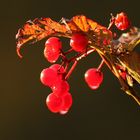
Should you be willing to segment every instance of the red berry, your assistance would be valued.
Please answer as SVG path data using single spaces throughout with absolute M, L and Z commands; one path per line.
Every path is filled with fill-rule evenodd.
M 62 98 L 58 96 L 57 96 L 53 93 L 52 93 L 48 95 L 46 100 L 46 104 L 48 108 L 51 112 L 56 113 L 60 111 L 62 104 Z
M 72 105 L 72 97 L 70 93 L 68 92 L 67 92 L 61 97 L 62 99 L 62 104 L 61 108 L 59 112 L 61 114 L 66 114 Z
M 102 82 L 103 80 L 103 73 L 101 71 L 94 68 L 90 68 L 92 69 L 87 70 L 85 74 L 85 80 L 89 87 L 94 90 L 98 88 Z
M 59 96 L 61 96 L 65 94 L 65 93 L 69 91 L 69 85 L 67 81 L 62 80 L 58 80 L 56 81 L 55 81 L 51 89 L 52 89 L 53 92 Z
M 53 70 L 58 72 L 59 73 L 64 73 L 65 71 L 64 67 L 59 64 L 54 64 L 50 66 L 51 70 L 52 68 Z
M 62 48 L 62 44 L 59 38 L 57 37 L 51 37 L 46 41 L 45 46 L 51 46 L 58 50 Z
M 48 68 L 44 69 L 43 69 L 40 75 L 40 79 L 43 84 L 50 87 L 51 86 L 52 86 L 54 82 L 57 78 L 57 72 L 52 69 Z
M 130 22 L 127 16 L 124 12 L 120 12 L 122 13 L 117 14 L 115 18 L 115 23 L 116 27 L 120 30 L 124 30 L 128 29 L 129 25 L 130 27 Z
M 59 52 L 55 50 L 52 50 L 54 49 L 50 46 L 46 47 L 45 47 L 44 51 L 44 55 L 47 60 L 51 63 L 55 63 L 59 57 Z
M 77 52 L 82 52 L 82 51 L 86 50 L 87 44 L 88 46 L 88 41 L 87 37 L 83 34 L 79 33 L 74 33 L 76 34 L 73 34 L 71 39 L 70 40 L 70 45 L 73 49 L 74 50 Z
M 63 73 L 64 75 L 65 71 L 64 67 L 58 64 L 54 64 L 49 67 L 49 68 L 54 70 L 56 73 L 57 71 L 58 79 L 61 80 L 63 79 Z
M 55 37 L 52 37 L 48 39 L 45 44 L 44 55 L 47 60 L 51 63 L 52 63 L 56 62 L 59 57 L 60 51 L 61 47 L 62 49 L 62 44 L 59 38 Z
M 54 93 L 56 92 L 54 92 L 48 95 L 46 100 L 46 104 L 49 110 L 54 113 L 58 113 L 59 112 L 61 114 L 66 114 L 70 108 L 72 104 L 72 98 L 71 94 L 67 92 L 62 96 L 58 96 Z

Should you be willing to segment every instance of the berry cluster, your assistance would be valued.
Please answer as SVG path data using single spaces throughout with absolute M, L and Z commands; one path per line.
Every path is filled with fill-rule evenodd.
M 63 79 L 63 75 L 65 72 L 64 67 L 58 64 L 54 64 L 48 68 L 44 69 L 43 70 L 40 75 L 40 79 L 43 85 L 50 87 L 52 91 L 52 93 L 48 95 L 47 100 L 46 98 L 46 103 L 50 111 L 55 112 L 53 113 L 58 113 L 63 114 L 67 113 L 72 104 L 72 97 L 70 93 L 69 92 L 69 85 L 67 81 Z
M 63 52 L 62 47 L 62 43 L 58 37 L 51 37 L 45 42 L 44 56 L 47 60 L 47 61 L 51 63 L 55 63 L 60 57 L 63 62 L 61 63 L 63 64 L 54 64 L 52 65 L 48 68 L 43 69 L 40 75 L 40 79 L 42 83 L 46 86 L 50 87 L 52 91 L 47 97 L 46 102 L 46 104 L 49 110 L 54 113 L 66 114 L 70 108 L 72 104 L 72 96 L 69 91 L 70 89 L 69 85 L 67 81 L 77 63 L 77 61 L 94 51 L 93 47 L 92 49 L 88 47 L 88 40 L 85 34 L 79 32 L 73 34 L 70 40 L 70 44 L 71 48 L 67 52 Z M 101 68 L 104 63 L 102 59 L 101 63 L 98 68 L 91 68 L 86 71 L 84 77 L 85 75 L 85 81 L 89 87 L 93 90 L 97 90 L 103 81 L 103 73 L 101 72 Z M 112 20 L 118 29 L 123 30 L 128 28 L 129 26 L 129 22 L 127 17 L 124 13 L 120 13 Z M 118 68 L 120 75 L 124 80 L 126 76 L 126 73 L 122 68 L 118 66 L 117 68 Z M 78 53 L 73 58 L 69 59 L 67 58 L 67 54 L 72 53 L 70 52 L 74 52 Z M 68 71 L 68 67 L 71 62 L 74 62 L 70 69 Z
M 52 63 L 56 62 L 59 57 L 61 56 L 64 62 L 60 65 L 61 64 L 54 64 L 52 65 L 48 68 L 43 69 L 40 75 L 40 79 L 43 85 L 50 87 L 52 91 L 47 97 L 46 102 L 46 104 L 49 110 L 54 113 L 66 114 L 70 108 L 72 104 L 72 97 L 69 91 L 70 88 L 68 83 L 67 80 L 73 70 L 78 59 L 79 53 L 77 56 L 73 58 L 68 60 L 66 56 L 66 54 L 72 51 L 74 51 L 82 54 L 82 55 L 86 53 L 86 51 L 88 48 L 88 41 L 85 35 L 80 33 L 75 33 L 70 40 L 70 44 L 71 48 L 69 51 L 64 53 L 62 50 L 62 44 L 59 38 L 55 37 L 51 37 L 47 40 L 45 44 L 44 55 L 48 62 Z M 99 70 L 101 69 L 91 68 L 85 74 L 85 80 L 89 87 L 94 90 L 95 89 L 97 89 L 99 87 L 103 80 L 103 73 Z M 68 67 L 68 64 L 73 61 L 75 61 L 73 65 L 69 71 L 67 71 Z M 64 66 L 65 64 L 65 68 Z

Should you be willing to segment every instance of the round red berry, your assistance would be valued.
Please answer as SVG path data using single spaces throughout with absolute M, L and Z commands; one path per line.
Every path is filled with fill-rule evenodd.
M 44 52 L 44 54 L 45 58 L 49 61 L 47 62 L 54 63 L 58 60 L 59 56 L 59 51 L 54 50 L 51 46 L 47 46 L 49 47 L 45 47 Z
M 98 88 L 102 82 L 103 80 L 103 73 L 101 71 L 94 68 L 90 68 L 92 69 L 87 70 L 85 74 L 85 80 L 89 87 L 94 90 Z
M 62 104 L 61 108 L 59 112 L 61 114 L 66 114 L 72 105 L 72 95 L 68 92 L 67 92 L 61 97 L 62 99 Z
M 48 108 L 51 112 L 56 113 L 60 111 L 62 104 L 62 98 L 58 96 L 57 96 L 53 93 L 52 93 L 48 95 L 46 100 L 46 104 Z
M 57 76 L 57 72 L 52 69 L 48 68 L 44 69 L 43 69 L 40 75 L 40 79 L 43 84 L 50 87 L 52 86 L 54 82 L 57 78 L 58 74 Z
M 61 96 L 65 94 L 67 92 L 68 92 L 70 87 L 69 86 L 68 82 L 63 80 L 59 80 L 55 81 L 51 89 L 52 89 L 53 92 L 59 96 Z
M 48 39 L 45 44 L 44 55 L 47 60 L 51 63 L 52 63 L 56 62 L 59 57 L 60 53 L 60 51 L 62 48 L 62 44 L 59 38 L 56 37 L 52 37 Z
M 130 24 L 130 22 L 127 16 L 124 12 L 120 12 L 122 13 L 117 14 L 115 18 L 115 23 L 116 27 L 120 30 L 125 30 L 129 28 Z
M 53 70 L 58 72 L 59 73 L 64 73 L 65 71 L 64 67 L 59 64 L 54 64 L 50 66 L 51 70 L 52 68 Z
M 65 77 L 64 76 L 65 71 L 64 67 L 58 64 L 54 64 L 49 67 L 49 68 L 54 70 L 56 73 L 57 71 L 58 79 L 61 80 Z
M 87 37 L 83 34 L 79 33 L 74 33 L 76 34 L 73 34 L 70 40 L 70 45 L 74 51 L 75 50 L 77 52 L 81 52 L 85 50 L 86 50 L 87 44 L 88 46 L 88 41 Z

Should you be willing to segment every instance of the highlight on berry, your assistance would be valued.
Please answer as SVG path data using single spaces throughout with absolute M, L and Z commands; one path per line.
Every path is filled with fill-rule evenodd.
M 116 14 L 116 16 L 111 15 L 110 21 L 108 27 L 103 26 L 92 20 L 83 15 L 77 15 L 73 17 L 69 20 L 64 18 L 57 22 L 49 18 L 37 18 L 32 21 L 28 21 L 19 29 L 17 35 L 16 33 L 17 45 L 16 50 L 19 57 L 22 58 L 21 51 L 20 53 L 22 47 L 30 43 L 34 44 L 35 43 L 45 38 L 46 38 L 46 42 L 44 44 L 44 49 L 43 53 L 45 58 L 47 62 L 51 63 L 50 67 L 43 69 L 40 75 L 40 80 L 43 85 L 51 89 L 52 92 L 46 97 L 46 105 L 49 110 L 54 113 L 65 114 L 69 111 L 71 107 L 73 102 L 72 95 L 70 92 L 70 87 L 68 81 L 73 71 L 80 60 L 83 59 L 92 53 L 98 53 L 101 58 L 101 62 L 98 67 L 93 67 L 87 70 L 84 75 L 87 85 L 94 93 L 94 90 L 98 89 L 103 82 L 104 75 L 102 71 L 103 65 L 106 65 L 118 80 L 121 86 L 121 88 L 125 93 L 129 95 L 140 105 L 140 95 L 135 90 L 135 85 L 140 84 L 140 54 L 135 51 L 135 47 L 137 47 L 140 42 L 140 29 L 132 25 L 126 13 L 123 12 Z M 61 41 L 59 37 L 69 38 L 69 49 L 65 51 L 64 50 L 63 42 Z M 116 27 L 116 30 L 120 30 L 121 36 L 111 30 Z M 70 59 L 68 56 L 68 54 L 74 54 Z M 58 60 L 61 60 L 61 63 L 58 63 Z

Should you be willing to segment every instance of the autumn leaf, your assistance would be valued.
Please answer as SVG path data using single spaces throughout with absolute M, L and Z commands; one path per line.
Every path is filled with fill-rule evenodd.
M 90 41 L 91 36 L 93 39 L 94 37 L 95 45 L 99 44 L 97 43 L 103 39 L 101 38 L 112 39 L 112 32 L 105 27 L 100 25 L 83 15 L 76 15 L 78 16 L 74 16 L 71 20 L 68 20 L 68 21 L 63 18 L 64 19 L 60 21 L 62 22 L 57 22 L 49 18 L 46 18 L 36 19 L 32 21 L 27 21 L 24 26 L 20 29 L 19 28 L 18 32 L 16 36 L 17 42 L 17 54 L 21 57 L 23 56 L 20 54 L 20 50 L 23 45 L 30 42 L 30 43 L 34 43 L 50 36 L 58 36 L 71 37 L 72 33 L 77 32 L 82 32 L 86 34 Z

